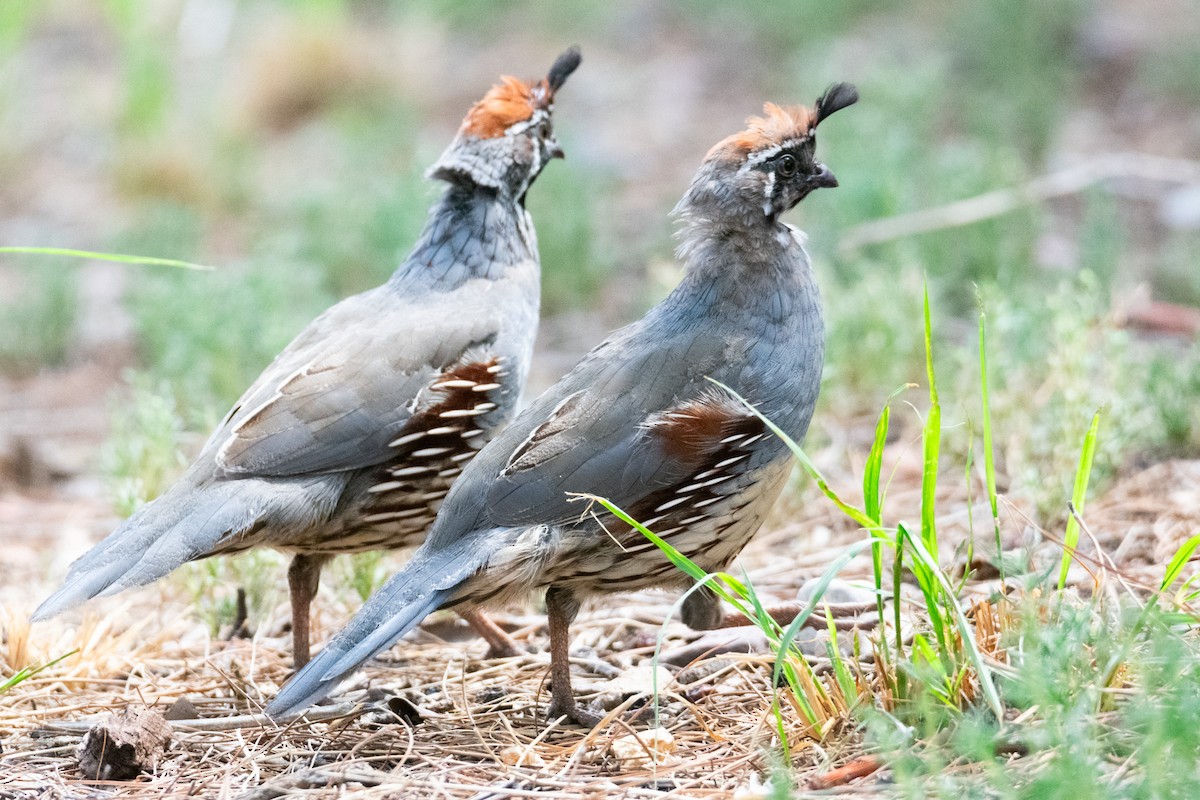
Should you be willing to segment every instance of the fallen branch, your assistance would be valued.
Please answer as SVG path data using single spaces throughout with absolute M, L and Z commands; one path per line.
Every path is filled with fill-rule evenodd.
M 867 755 L 853 760 L 840 767 L 815 777 L 810 781 L 809 788 L 816 790 L 828 789 L 843 785 L 855 779 L 871 775 L 885 765 L 877 756 Z
M 1200 162 L 1127 152 L 1107 154 L 1032 180 L 1020 186 L 996 190 L 941 206 L 862 223 L 850 229 L 839 244 L 839 251 L 844 255 L 870 245 L 883 243 L 924 233 L 964 226 L 1000 216 L 1024 206 L 1042 202 L 1055 197 L 1078 193 L 1097 184 L 1116 179 L 1134 179 L 1165 183 L 1200 183 Z

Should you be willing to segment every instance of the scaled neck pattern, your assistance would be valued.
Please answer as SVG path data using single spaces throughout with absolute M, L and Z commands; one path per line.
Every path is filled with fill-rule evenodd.
M 392 276 L 389 283 L 408 292 L 419 286 L 434 291 L 449 291 L 473 279 L 498 280 L 510 267 L 537 262 L 537 243 L 532 221 L 527 211 L 504 192 L 465 181 L 453 181 L 431 210 L 427 222 L 411 254 Z
M 776 321 L 795 311 L 791 303 L 780 301 L 793 295 L 815 293 L 816 289 L 807 254 L 803 247 L 804 233 L 774 217 L 749 217 L 739 214 L 731 217 L 712 210 L 700 211 L 682 202 L 677 211 L 683 221 L 677 255 L 685 263 L 686 273 L 680 288 L 689 290 L 694 299 L 697 294 L 728 313 L 743 309 L 757 315 L 766 313 Z

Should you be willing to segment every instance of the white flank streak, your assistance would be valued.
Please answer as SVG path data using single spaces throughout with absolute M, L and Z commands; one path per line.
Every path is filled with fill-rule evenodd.
M 391 491 L 401 487 L 405 484 L 400 481 L 391 481 L 374 485 L 368 489 L 368 493 L 379 493 Z
M 665 511 L 686 502 L 691 498 L 684 497 L 680 497 L 662 504 L 654 509 L 656 513 Z
M 391 447 L 399 447 L 414 441 L 426 435 L 425 431 L 420 431 L 402 436 L 390 442 L 388 446 Z
M 451 451 L 451 448 L 445 447 L 434 447 L 430 448 L 425 448 L 415 451 L 411 455 L 415 458 L 422 458 L 439 456 Z
M 367 522 L 378 522 L 404 519 L 422 515 L 428 513 L 425 508 L 411 508 L 405 510 L 367 515 L 363 519 Z
M 424 466 L 412 466 L 389 471 L 391 475 L 398 478 L 411 476 L 427 472 L 429 472 L 432 468 Z
M 433 389 L 456 388 L 472 388 L 476 386 L 476 382 L 464 379 L 454 379 L 433 384 L 430 388 Z
M 442 412 L 438 416 L 445 419 L 469 417 L 476 416 L 484 413 L 491 409 L 481 409 L 477 407 L 473 409 L 459 409 Z
M 714 470 L 721 469 L 749 457 L 749 454 L 744 454 L 726 459 L 715 465 Z M 697 478 L 704 477 L 702 476 L 697 476 Z
M 476 384 L 475 386 L 471 387 L 473 392 L 484 392 L 491 391 L 495 389 L 501 388 L 501 384 L 497 383 L 489 383 L 487 384 Z
M 435 428 L 426 431 L 427 435 L 434 436 L 451 434 L 457 432 L 458 428 L 447 426 Z

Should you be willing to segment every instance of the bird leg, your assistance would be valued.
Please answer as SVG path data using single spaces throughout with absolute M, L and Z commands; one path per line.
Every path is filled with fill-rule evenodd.
M 546 592 L 546 601 L 550 638 L 551 672 L 551 701 L 548 711 L 548 719 L 564 716 L 587 727 L 595 727 L 601 721 L 602 716 L 583 709 L 575 698 L 571 683 L 569 655 L 569 626 L 579 611 L 580 602 L 569 590 L 552 586 Z
M 526 652 L 506 632 L 480 609 L 473 607 L 463 607 L 456 610 L 460 617 L 467 621 L 477 634 L 489 644 L 489 650 L 484 657 L 489 659 L 515 657 Z
M 299 553 L 293 557 L 288 570 L 288 580 L 292 615 L 293 657 L 294 668 L 298 670 L 308 662 L 310 657 L 310 608 L 319 586 L 320 572 L 323 566 L 329 559 L 328 555 Z

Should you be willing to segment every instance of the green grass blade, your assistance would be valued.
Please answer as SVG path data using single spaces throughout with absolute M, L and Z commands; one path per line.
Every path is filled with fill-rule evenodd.
M 996 551 L 1002 579 L 1004 579 L 1004 567 L 999 555 L 1001 551 L 1000 530 L 996 481 L 992 423 L 990 413 L 990 396 L 986 350 L 986 315 L 981 311 L 979 321 L 979 353 L 982 414 L 983 459 L 987 492 L 994 525 L 994 533 L 996 541 Z
M 930 406 L 925 425 L 923 438 L 924 452 L 921 515 L 921 536 L 928 550 L 936 555 L 938 551 L 935 521 L 935 498 L 937 485 L 941 424 L 940 406 L 933 360 L 931 318 L 928 287 L 927 283 L 924 292 L 924 337 L 927 373 L 929 384 Z
M 873 539 L 871 546 L 872 567 L 876 594 L 877 611 L 881 625 L 880 652 L 885 662 L 887 650 L 885 638 L 882 628 L 885 618 L 885 606 L 883 592 L 884 571 L 883 562 L 883 542 L 873 538 L 881 533 L 882 519 L 882 495 L 880 489 L 880 479 L 883 455 L 890 424 L 890 397 L 882 411 L 876 426 L 875 437 L 866 461 L 864 473 L 864 502 L 866 515 L 874 521 L 876 527 L 872 529 Z
M 833 616 L 831 607 L 826 602 L 825 607 L 826 626 L 829 637 L 826 647 L 836 681 L 843 696 L 848 702 L 852 701 L 857 695 L 854 679 L 840 650 L 838 631 Z
M 830 486 L 815 465 L 799 445 L 754 406 L 730 387 L 710 377 L 709 381 L 727 392 L 741 403 L 756 416 L 776 435 L 784 441 L 802 467 L 817 484 L 820 489 L 843 513 L 868 530 L 876 527 L 874 521 L 863 511 L 844 502 Z
M 791 647 L 793 641 L 819 604 L 830 584 L 852 559 L 856 557 L 863 547 L 875 541 L 875 536 L 866 540 L 854 543 L 845 550 L 822 574 L 809 601 L 803 610 L 792 620 L 779 638 L 780 649 L 785 650 Z M 775 673 L 776 681 L 778 678 L 779 664 L 777 662 Z
M 884 405 L 877 423 L 874 440 L 865 464 L 863 482 L 864 508 L 865 514 L 878 525 L 882 520 L 882 498 L 880 488 L 880 479 L 883 454 L 890 425 L 890 398 L 888 403 Z
M 212 271 L 213 267 L 180 260 L 152 257 L 79 250 L 62 248 L 30 247 L 0 247 L 0 253 L 57 256 L 106 261 L 139 265 L 160 266 L 202 271 Z
M 604 498 L 587 494 L 579 494 L 574 496 L 587 501 L 598 503 L 617 518 L 639 532 L 657 546 L 676 567 L 697 581 L 710 580 L 709 574 L 670 544 L 610 501 Z M 725 573 L 716 573 L 709 587 L 724 600 L 728 602 L 749 619 L 753 620 L 758 617 L 747 604 L 747 598 L 751 595 L 752 590 L 732 576 Z
M 1064 540 L 1064 551 L 1061 564 L 1058 585 L 1059 591 L 1065 587 L 1069 566 L 1079 539 L 1080 530 L 1076 515 L 1082 514 L 1096 448 L 1100 414 L 1098 410 L 1094 415 L 1084 440 L 1072 494 L 1072 504 L 1075 511 L 1068 520 Z
M 1188 539 L 1176 552 L 1169 563 L 1165 571 L 1163 580 L 1160 586 L 1160 591 L 1166 591 L 1178 578 L 1192 555 L 1200 544 L 1200 533 Z
M 985 663 L 976 643 L 973 630 L 957 598 L 953 593 L 951 583 L 934 558 L 925 547 L 920 538 L 906 535 L 910 551 L 928 570 L 931 577 L 941 585 L 944 606 L 949 612 L 958 631 L 967 657 L 975 670 L 984 699 L 998 720 L 1004 720 L 1004 707 L 998 694 L 990 668 Z
M 918 559 L 911 564 L 910 570 L 916 579 L 924 599 L 931 626 L 937 639 L 940 655 L 946 671 L 950 673 L 953 669 L 953 662 L 941 608 L 943 591 L 941 586 L 927 564 Z M 906 541 L 911 541 L 912 535 L 902 523 L 897 526 L 897 536 L 898 548 L 902 548 Z
M 26 667 L 18 671 L 8 679 L 0 684 L 0 695 L 41 672 L 59 663 L 69 657 L 79 652 L 78 649 L 74 649 L 44 664 Z

